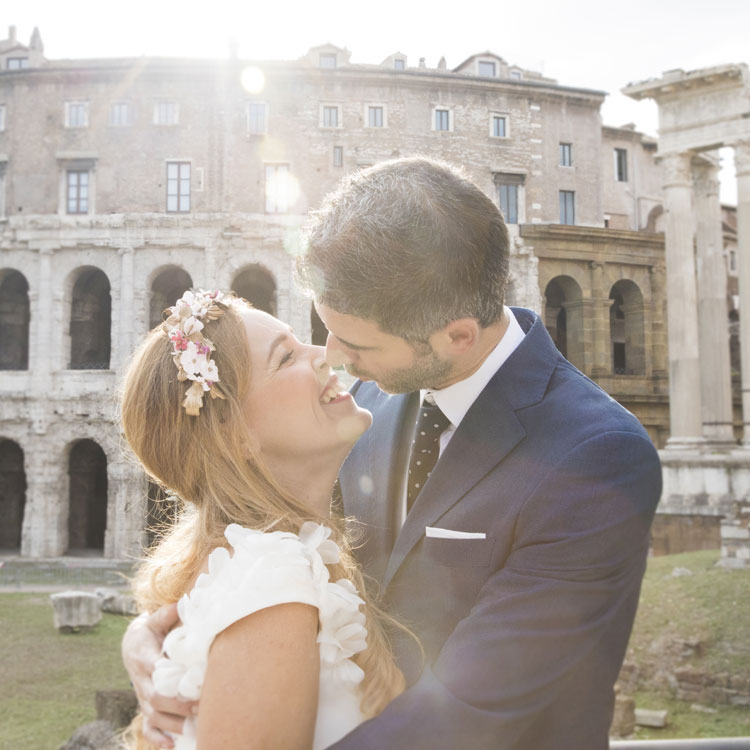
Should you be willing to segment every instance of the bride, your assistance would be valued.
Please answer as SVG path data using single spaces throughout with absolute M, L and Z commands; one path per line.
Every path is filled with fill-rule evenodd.
M 385 629 L 392 621 L 367 600 L 360 573 L 352 558 L 343 523 L 329 514 L 332 489 L 340 466 L 355 441 L 369 426 L 372 418 L 342 389 L 325 360 L 323 348 L 301 344 L 285 324 L 232 295 L 201 291 L 187 292 L 171 309 L 167 321 L 150 332 L 132 359 L 124 381 L 122 423 L 127 440 L 151 478 L 183 504 L 174 525 L 149 554 L 136 575 L 134 590 L 141 610 L 148 613 L 177 600 L 181 624 L 168 635 L 153 677 L 156 690 L 164 695 L 200 701 L 200 714 L 171 737 L 178 750 L 237 748 L 326 748 L 378 711 L 403 690 L 403 677 L 394 665 Z M 138 716 L 128 732 L 128 748 L 154 748 L 143 736 L 144 717 Z

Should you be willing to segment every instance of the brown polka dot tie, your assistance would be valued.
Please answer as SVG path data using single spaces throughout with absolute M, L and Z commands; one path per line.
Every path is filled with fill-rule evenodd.
M 410 511 L 416 498 L 430 475 L 439 457 L 439 437 L 451 423 L 437 405 L 428 402 L 426 397 L 419 409 L 407 481 L 407 513 Z

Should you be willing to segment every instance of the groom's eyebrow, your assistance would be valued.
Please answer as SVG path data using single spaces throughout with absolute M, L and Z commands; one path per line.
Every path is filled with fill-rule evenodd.
M 351 349 L 360 351 L 371 350 L 378 348 L 373 346 L 368 346 L 358 345 L 350 342 L 340 337 L 333 334 L 336 339 L 345 346 Z

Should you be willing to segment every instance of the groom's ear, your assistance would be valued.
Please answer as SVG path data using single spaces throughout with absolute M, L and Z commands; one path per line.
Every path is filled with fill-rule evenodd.
M 440 357 L 453 357 L 461 355 L 470 350 L 477 342 L 479 338 L 479 322 L 474 318 L 460 318 L 448 324 L 443 328 L 433 333 L 430 337 L 430 343 L 433 349 Z

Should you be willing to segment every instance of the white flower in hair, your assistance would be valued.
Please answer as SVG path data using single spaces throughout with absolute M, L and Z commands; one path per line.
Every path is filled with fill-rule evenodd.
M 222 310 L 216 303 L 220 292 L 196 291 L 186 291 L 170 310 L 170 314 L 163 326 L 171 343 L 173 359 L 178 370 L 178 381 L 190 380 L 194 383 L 187 389 L 183 405 L 190 416 L 198 416 L 203 405 L 203 393 L 207 391 L 211 393 L 212 398 L 225 398 L 216 385 L 219 381 L 218 369 L 214 360 L 209 358 L 215 349 L 213 343 L 202 334 L 206 322 L 214 320 L 221 315 Z

